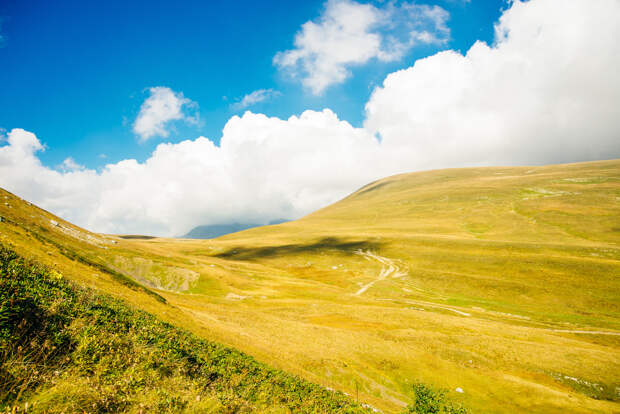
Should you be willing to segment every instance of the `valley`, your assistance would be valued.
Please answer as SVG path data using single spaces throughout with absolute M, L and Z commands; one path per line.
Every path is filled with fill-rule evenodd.
M 114 296 L 198 336 L 236 348 L 265 363 L 331 389 L 338 390 L 384 413 L 399 413 L 414 400 L 412 386 L 421 383 L 448 390 L 449 398 L 476 413 L 611 413 L 620 411 L 620 160 L 565 165 L 450 169 L 398 175 L 371 183 L 338 202 L 296 221 L 251 229 L 209 240 L 132 237 L 90 233 L 4 191 L 0 191 L 0 243 L 52 267 L 76 283 Z

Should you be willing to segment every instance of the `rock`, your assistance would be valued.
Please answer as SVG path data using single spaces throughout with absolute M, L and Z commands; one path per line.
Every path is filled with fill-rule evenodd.
M 464 390 L 460 387 L 458 387 L 454 390 L 459 393 L 464 393 Z
M 58 226 L 58 222 L 54 220 L 50 220 L 50 224 L 53 226 Z

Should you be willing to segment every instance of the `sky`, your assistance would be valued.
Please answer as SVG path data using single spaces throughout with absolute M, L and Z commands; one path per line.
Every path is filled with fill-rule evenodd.
M 352 0 L 233 2 L 133 2 L 33 1 L 3 0 L 0 4 L 0 186 L 79 225 L 98 232 L 180 235 L 199 225 L 295 219 L 335 201 L 368 182 L 391 174 L 434 168 L 488 165 L 529 165 L 620 158 L 620 82 L 616 74 L 620 59 L 620 2 L 616 0 L 539 0 L 356 1 Z

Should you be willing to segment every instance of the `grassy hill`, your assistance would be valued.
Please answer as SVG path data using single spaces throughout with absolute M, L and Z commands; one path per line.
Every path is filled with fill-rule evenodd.
M 0 246 L 0 395 L 0 403 L 10 411 L 53 413 L 76 412 L 272 412 L 336 412 L 357 413 L 370 412 L 346 397 L 266 366 L 239 352 L 198 338 L 187 332 L 160 321 L 146 313 L 132 309 L 122 302 L 88 289 L 81 289 L 66 281 L 59 272 L 25 261 L 13 252 Z
M 142 239 L 93 234 L 66 223 L 5 193 L 0 194 L 0 240 L 19 252 L 61 270 L 66 277 L 100 291 L 108 292 L 175 325 L 243 351 L 264 362 L 330 388 L 341 390 L 385 412 L 397 413 L 415 400 L 417 383 L 449 389 L 448 397 L 478 412 L 601 413 L 620 412 L 620 160 L 536 167 L 450 169 L 400 175 L 373 182 L 341 201 L 297 221 L 244 231 L 212 240 Z

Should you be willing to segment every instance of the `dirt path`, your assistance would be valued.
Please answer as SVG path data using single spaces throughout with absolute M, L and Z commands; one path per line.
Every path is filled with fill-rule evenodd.
M 382 267 L 377 278 L 362 286 L 354 295 L 360 296 L 370 288 L 377 282 L 389 278 L 399 278 L 408 274 L 408 268 L 403 269 L 393 260 L 375 253 L 369 250 L 365 251 L 360 249 L 354 252 L 364 257 L 369 260 L 375 260 L 382 264 Z M 426 301 L 398 299 L 400 301 L 421 306 L 450 311 L 465 317 L 469 317 L 473 314 L 464 311 Z M 548 329 L 549 331 L 559 333 L 583 334 L 592 335 L 603 335 L 620 336 L 620 332 L 606 331 L 582 330 L 556 329 Z M 515 318 L 528 320 L 531 318 L 507 313 L 487 311 L 481 308 L 474 308 L 474 310 L 493 313 L 496 316 L 503 316 L 509 318 Z M 392 301 L 396 299 L 383 298 L 378 300 Z M 426 310 L 422 308 L 415 308 L 418 310 Z M 421 289 L 415 289 L 425 292 Z
M 392 260 L 388 258 L 378 255 L 370 251 L 357 250 L 355 253 L 363 256 L 368 259 L 373 259 L 379 262 L 383 265 L 378 277 L 378 278 L 362 286 L 354 295 L 358 296 L 362 294 L 380 280 L 384 280 L 389 277 L 398 278 L 407 275 L 407 270 L 404 270 L 400 267 Z

